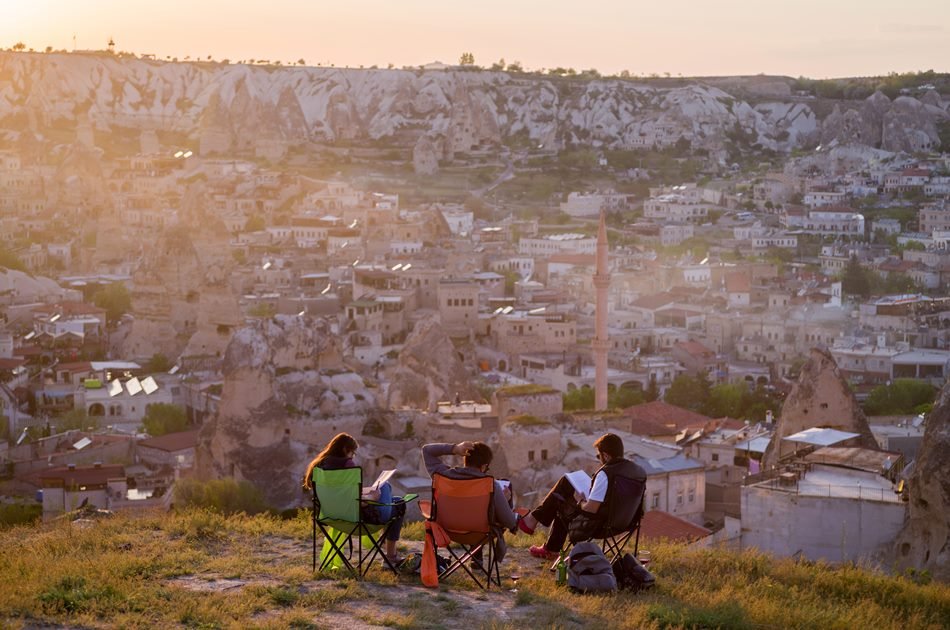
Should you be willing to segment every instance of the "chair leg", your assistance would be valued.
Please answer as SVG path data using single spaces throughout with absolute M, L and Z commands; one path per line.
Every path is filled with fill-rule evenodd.
M 343 549 L 346 543 L 342 542 L 338 544 L 334 537 L 320 524 L 321 531 L 332 550 L 323 561 L 320 566 L 320 571 L 325 570 L 333 560 L 335 556 L 339 557 L 341 561 L 354 576 L 358 578 L 360 575 L 358 569 L 354 568 L 349 558 L 344 553 Z M 339 532 L 337 537 L 344 536 L 344 533 Z M 351 537 L 347 536 L 348 541 L 351 543 Z
M 480 588 L 484 590 L 486 588 L 471 569 L 466 565 L 474 556 L 476 552 L 484 546 L 484 542 L 478 545 L 459 556 L 450 545 L 445 548 L 453 558 L 453 561 L 447 569 L 439 575 L 440 580 L 448 577 L 460 568 L 464 570 Z
M 390 561 L 383 546 L 392 523 L 382 530 L 378 537 L 374 537 L 372 533 L 366 529 L 361 530 L 360 547 L 360 560 L 359 564 L 361 575 L 365 576 L 371 567 L 377 555 L 381 556 L 385 565 L 395 574 L 399 574 L 396 568 Z M 362 534 L 370 541 L 371 549 L 367 550 L 367 556 L 363 557 L 362 546 Z

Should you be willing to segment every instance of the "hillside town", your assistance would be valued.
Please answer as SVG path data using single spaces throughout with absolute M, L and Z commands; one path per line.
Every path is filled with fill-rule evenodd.
M 909 541 L 902 560 L 913 565 L 928 550 L 906 530 L 911 475 L 935 396 L 950 372 L 950 155 L 929 134 L 904 132 L 915 144 L 895 151 L 837 140 L 735 162 L 731 150 L 695 140 L 690 124 L 662 118 L 642 127 L 629 154 L 663 152 L 693 172 L 630 166 L 629 156 L 590 143 L 591 166 L 609 186 L 555 190 L 533 206 L 495 193 L 509 180 L 558 159 L 555 138 L 505 148 L 503 164 L 478 188 L 459 194 L 420 194 L 392 176 L 371 178 L 331 170 L 320 175 L 284 137 L 241 145 L 210 122 L 194 137 L 147 128 L 115 138 L 90 116 L 67 128 L 36 120 L 0 135 L 0 408 L 3 419 L 1 500 L 41 505 L 44 520 L 89 504 L 112 511 L 172 506 L 178 479 L 228 477 L 258 484 L 272 506 L 283 509 L 306 504 L 298 484 L 306 463 L 339 430 L 362 436 L 366 476 L 395 467 L 394 487 L 403 492 L 429 491 L 419 449 L 424 442 L 484 440 L 497 450 L 494 474 L 512 479 L 518 502 L 528 505 L 566 470 L 591 467 L 592 443 L 606 429 L 616 432 L 648 475 L 644 528 L 691 544 L 754 547 L 779 555 L 842 562 L 877 557 L 902 536 Z M 409 176 L 438 178 L 452 160 L 474 160 L 492 150 L 481 138 L 415 144 Z M 908 381 L 926 385 L 930 397 L 899 409 L 877 404 L 881 393 Z M 950 118 L 950 98 L 925 87 L 903 97 Z

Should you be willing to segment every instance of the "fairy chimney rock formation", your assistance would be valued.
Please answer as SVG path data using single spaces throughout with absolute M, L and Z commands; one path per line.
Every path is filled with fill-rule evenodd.
M 299 478 L 306 464 L 316 451 L 316 445 L 325 444 L 336 432 L 345 431 L 360 435 L 369 413 L 373 411 L 372 394 L 357 374 L 326 368 L 326 363 L 339 365 L 339 342 L 326 320 L 300 317 L 276 316 L 237 330 L 227 347 L 222 366 L 224 379 L 218 413 L 202 426 L 196 450 L 196 466 L 199 479 L 229 477 L 249 481 L 262 490 L 269 505 L 283 508 L 295 505 L 300 499 Z
M 911 568 L 929 571 L 934 578 L 950 583 L 950 456 L 950 384 L 945 384 L 935 406 L 928 416 L 924 436 L 908 482 L 908 521 L 896 540 L 894 550 L 897 567 L 901 569 Z
M 463 360 L 467 353 L 471 357 L 471 351 L 459 350 L 435 318 L 431 317 L 417 322 L 398 357 L 398 364 L 392 374 L 388 392 L 387 406 L 391 409 L 408 408 L 435 411 L 438 402 L 448 400 L 458 394 L 463 400 L 470 400 L 478 396 Z
M 829 351 L 813 348 L 807 361 L 803 367 L 799 379 L 783 405 L 781 416 L 777 422 L 774 434 L 763 458 L 763 467 L 768 468 L 777 464 L 781 458 L 795 450 L 795 444 L 785 441 L 784 438 L 809 428 L 828 428 L 860 434 L 856 446 L 870 449 L 879 450 L 866 418 Z

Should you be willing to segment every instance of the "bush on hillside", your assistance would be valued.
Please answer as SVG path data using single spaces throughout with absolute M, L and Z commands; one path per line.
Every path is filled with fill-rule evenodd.
M 190 479 L 179 480 L 175 485 L 174 500 L 176 505 L 206 508 L 228 515 L 243 512 L 247 514 L 255 514 L 263 512 L 268 509 L 261 491 L 248 481 L 238 481 L 229 478 L 212 480 L 206 482 Z

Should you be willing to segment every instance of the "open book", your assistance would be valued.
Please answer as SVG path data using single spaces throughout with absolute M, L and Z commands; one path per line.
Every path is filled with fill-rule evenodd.
M 578 470 L 566 474 L 565 476 L 570 482 L 576 491 L 582 495 L 586 500 L 591 487 L 592 478 L 584 470 Z
M 377 491 L 383 483 L 387 482 L 394 474 L 396 471 L 396 469 L 389 470 L 385 470 L 381 471 L 377 479 L 369 488 L 365 488 L 364 492 L 367 490 Z

